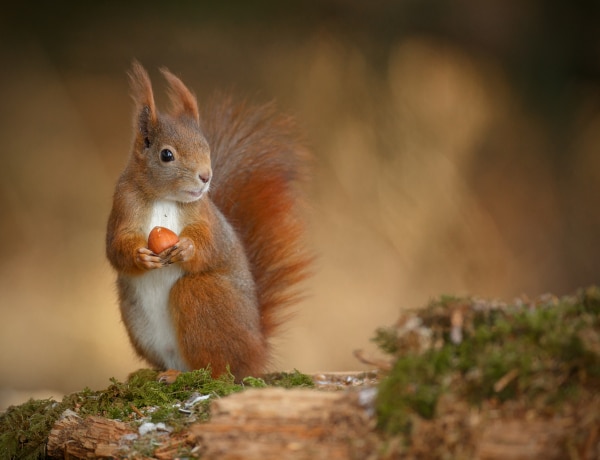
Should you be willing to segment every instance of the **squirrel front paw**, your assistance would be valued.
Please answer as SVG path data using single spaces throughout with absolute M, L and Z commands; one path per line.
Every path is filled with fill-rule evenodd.
M 148 248 L 143 247 L 137 249 L 135 255 L 135 262 L 138 267 L 144 270 L 151 270 L 163 267 L 166 263 L 161 259 L 160 255 L 155 254 Z
M 175 245 L 166 249 L 159 254 L 156 254 L 149 249 L 144 247 L 138 248 L 135 255 L 135 262 L 138 267 L 144 270 L 152 270 L 164 267 L 174 263 L 179 263 L 186 262 L 192 259 L 195 253 L 195 246 L 191 239 L 184 237 Z
M 176 245 L 170 248 L 165 251 L 166 260 L 167 264 L 178 263 L 186 262 L 192 259 L 195 253 L 195 246 L 193 242 L 190 238 L 182 237 Z M 162 256 L 162 252 L 160 256 Z

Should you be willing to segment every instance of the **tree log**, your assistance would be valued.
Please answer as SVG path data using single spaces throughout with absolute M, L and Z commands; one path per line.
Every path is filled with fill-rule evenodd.
M 545 460 L 558 460 L 569 457 L 564 448 L 564 439 L 568 431 L 569 420 L 565 420 L 541 421 L 513 420 L 499 420 L 489 421 L 484 428 L 478 443 L 475 457 L 480 460 L 495 460 L 499 459 L 520 460 L 536 459 Z M 578 458 L 587 458 L 587 456 Z
M 76 459 L 99 458 L 113 458 L 126 440 L 125 435 L 135 434 L 135 430 L 125 423 L 97 416 L 81 417 L 71 410 L 67 410 L 52 428 L 47 445 L 47 453 L 50 458 L 69 458 Z
M 236 459 L 339 459 L 364 458 L 367 436 L 372 429 L 371 418 L 360 404 L 357 392 L 326 392 L 306 390 L 287 390 L 275 388 L 267 390 L 250 390 L 213 402 L 211 422 L 204 424 L 195 424 L 190 427 L 188 441 L 202 451 L 203 458 Z

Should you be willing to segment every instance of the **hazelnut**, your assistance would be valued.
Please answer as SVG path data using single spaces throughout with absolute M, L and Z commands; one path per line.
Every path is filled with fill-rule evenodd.
M 180 241 L 178 237 L 174 232 L 169 229 L 164 227 L 156 226 L 151 231 L 148 238 L 148 247 L 154 254 L 159 254 L 165 250 L 173 246 Z

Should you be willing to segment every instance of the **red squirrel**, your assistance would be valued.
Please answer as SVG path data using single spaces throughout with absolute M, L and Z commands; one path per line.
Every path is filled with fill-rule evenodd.
M 230 96 L 217 98 L 200 111 L 195 96 L 178 77 L 165 69 L 160 69 L 168 84 L 171 108 L 166 114 L 157 110 L 148 72 L 135 60 L 129 75 L 135 107 L 133 144 L 129 160 L 117 183 L 107 227 L 106 255 L 116 271 L 121 316 L 136 352 L 159 370 L 186 371 L 210 366 L 213 376 L 221 375 L 229 369 L 236 379 L 263 373 L 269 364 L 270 354 L 269 340 L 285 318 L 281 313 L 299 298 L 298 283 L 306 277 L 310 261 L 303 244 L 304 227 L 299 210 L 303 200 L 299 185 L 306 179 L 307 153 L 299 141 L 293 119 L 276 112 L 272 104 L 254 107 L 244 104 L 235 104 Z M 147 248 L 148 234 L 154 226 L 166 227 L 178 234 L 179 242 L 157 255 Z

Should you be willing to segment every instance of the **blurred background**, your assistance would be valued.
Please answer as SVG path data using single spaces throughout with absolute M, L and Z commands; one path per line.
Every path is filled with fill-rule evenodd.
M 130 148 L 132 111 L 126 75 L 132 59 L 137 58 L 150 70 L 159 106 L 164 104 L 163 84 L 156 69 L 166 65 L 197 93 L 200 104 L 215 90 L 230 90 L 256 101 L 276 100 L 282 110 L 297 116 L 316 159 L 310 190 L 310 243 L 318 258 L 314 277 L 306 284 L 308 295 L 279 343 L 275 369 L 298 369 L 305 372 L 363 369 L 352 355 L 353 349 L 373 350 L 369 341 L 376 327 L 393 323 L 402 308 L 417 307 L 442 294 L 486 296 L 508 300 L 524 293 L 533 297 L 548 291 L 561 295 L 598 281 L 600 274 L 600 3 L 592 1 L 492 0 L 377 0 L 167 2 L 134 0 L 130 2 L 12 2 L 0 15 L 0 393 L 0 409 L 25 399 L 107 386 L 112 376 L 122 379 L 144 364 L 134 356 L 119 317 L 112 272 L 104 256 L 104 233 L 114 184 L 126 161 Z

